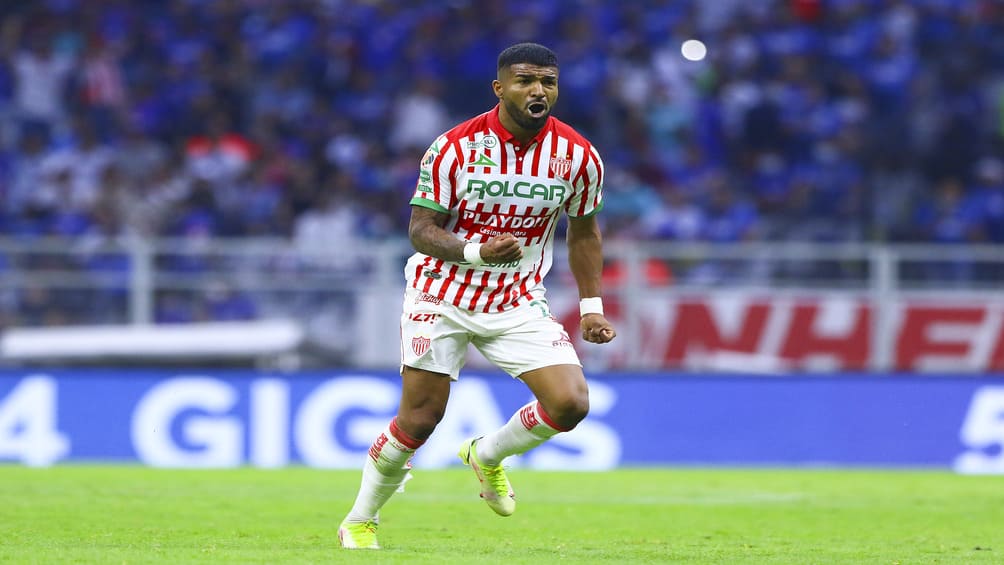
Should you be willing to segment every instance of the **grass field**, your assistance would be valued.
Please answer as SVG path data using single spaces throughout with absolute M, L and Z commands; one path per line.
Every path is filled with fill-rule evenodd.
M 476 482 L 469 470 L 417 471 L 405 494 L 398 494 L 382 511 L 381 551 L 340 550 L 335 529 L 354 498 L 358 472 L 304 469 L 179 471 L 120 466 L 59 466 L 45 470 L 0 465 L 0 563 L 405 563 L 409 564 L 676 563 L 867 564 L 1004 563 L 1004 477 L 961 476 L 938 472 L 782 470 L 626 470 L 604 473 L 511 472 L 520 507 L 512 518 L 498 518 L 478 498 Z

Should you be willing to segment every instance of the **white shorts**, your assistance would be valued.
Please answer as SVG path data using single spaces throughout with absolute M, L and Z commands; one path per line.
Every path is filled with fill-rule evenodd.
M 550 313 L 545 299 L 541 298 L 524 303 L 509 311 L 492 313 L 472 312 L 454 306 L 433 296 L 408 287 L 405 292 L 403 311 L 401 322 L 401 365 L 449 375 L 451 379 L 457 380 L 461 369 L 465 364 L 469 343 L 473 345 L 489 361 L 513 377 L 541 367 L 562 364 L 581 364 L 569 335 L 562 326 Z

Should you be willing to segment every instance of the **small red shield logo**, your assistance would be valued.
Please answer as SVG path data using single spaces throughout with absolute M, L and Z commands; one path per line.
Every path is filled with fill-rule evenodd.
M 430 338 L 426 337 L 419 336 L 412 339 L 412 347 L 413 351 L 417 356 L 421 356 L 427 352 L 430 348 L 431 342 Z
M 525 428 L 525 429 L 530 430 L 539 425 L 539 421 L 537 418 L 535 410 L 535 405 L 526 405 L 520 410 L 519 414 L 521 422 Z
M 558 177 L 565 178 L 569 175 L 571 168 L 571 159 L 564 159 L 556 157 L 552 157 L 550 160 L 550 170 Z

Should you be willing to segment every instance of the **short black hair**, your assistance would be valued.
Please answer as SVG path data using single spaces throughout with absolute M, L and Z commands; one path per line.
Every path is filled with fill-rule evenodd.
M 558 67 L 558 60 L 556 54 L 548 48 L 542 45 L 535 43 L 526 42 L 513 45 L 502 51 L 498 56 L 497 69 L 500 70 L 514 64 L 523 63 L 544 67 Z

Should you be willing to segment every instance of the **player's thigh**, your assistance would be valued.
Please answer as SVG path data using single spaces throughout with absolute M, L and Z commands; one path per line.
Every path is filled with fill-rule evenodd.
M 543 317 L 535 314 L 533 310 L 527 310 L 528 315 L 524 321 L 489 337 L 474 337 L 471 342 L 488 360 L 512 376 L 517 377 L 543 367 L 562 365 L 582 366 L 568 334 L 560 323 L 550 316 Z
M 448 403 L 452 381 L 448 374 L 405 366 L 401 369 L 402 383 L 401 399 L 398 411 L 398 424 L 408 434 L 421 439 L 428 436 L 443 417 Z

